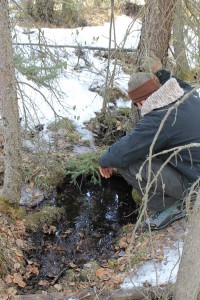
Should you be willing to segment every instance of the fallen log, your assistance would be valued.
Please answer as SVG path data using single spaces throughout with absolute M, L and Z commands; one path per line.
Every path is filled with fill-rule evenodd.
M 71 294 L 70 295 L 66 293 L 62 292 L 42 294 L 19 295 L 10 297 L 10 300 L 73 300 L 129 300 L 155 300 L 161 297 L 168 297 L 164 299 L 168 299 L 172 295 L 173 285 L 170 285 L 162 287 L 137 287 L 130 289 L 119 289 L 111 291 L 95 291 L 92 289 L 85 289 L 77 293 Z

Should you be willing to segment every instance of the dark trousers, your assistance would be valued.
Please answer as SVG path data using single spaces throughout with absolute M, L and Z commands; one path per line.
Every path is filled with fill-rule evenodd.
M 183 200 L 186 195 L 186 191 L 189 187 L 189 184 L 186 178 L 181 174 L 171 165 L 167 164 L 161 172 L 157 178 L 155 183 L 153 183 L 148 196 L 148 209 L 152 211 L 160 211 L 165 209 L 169 207 L 179 200 Z M 145 164 L 143 168 L 141 173 L 142 181 L 140 181 L 141 189 L 135 176 L 139 173 L 140 168 L 144 161 L 140 160 L 131 165 L 127 168 L 122 168 L 118 169 L 118 170 L 127 182 L 132 186 L 142 195 L 142 192 L 144 192 L 146 186 L 148 175 L 148 164 Z M 161 166 L 163 165 L 163 160 L 156 158 L 152 159 L 151 176 L 151 181 L 159 171 Z

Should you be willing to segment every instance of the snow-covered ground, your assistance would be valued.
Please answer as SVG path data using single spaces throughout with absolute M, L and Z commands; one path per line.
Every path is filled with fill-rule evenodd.
M 125 278 L 121 288 L 128 289 L 146 284 L 153 286 L 159 285 L 165 283 L 175 283 L 181 256 L 183 243 L 182 242 L 176 242 L 172 248 L 168 248 L 164 249 L 164 259 L 160 262 L 154 262 L 153 260 L 145 262 L 138 270 L 136 274 L 133 275 L 133 272 L 130 272 L 130 275 Z
M 95 116 L 94 112 L 100 111 L 104 99 L 96 92 L 91 91 L 93 87 L 97 87 L 101 88 L 105 83 L 107 67 L 107 59 L 101 58 L 95 55 L 96 51 L 90 50 L 84 50 L 84 58 L 78 58 L 76 49 L 70 48 L 59 50 L 62 57 L 62 62 L 66 62 L 66 68 L 62 69 L 57 80 L 57 85 L 62 92 L 62 97 L 59 98 L 59 102 L 46 88 L 39 88 L 48 100 L 58 115 L 65 116 L 74 120 L 78 126 L 82 126 L 84 121 L 88 121 L 90 118 Z M 105 23 L 104 25 L 73 29 L 55 29 L 43 28 L 41 31 L 45 38 L 47 44 L 54 45 L 67 45 L 101 47 L 108 48 L 109 42 L 109 23 Z M 29 86 L 30 82 L 24 76 L 19 75 L 20 81 L 23 82 L 20 86 L 24 94 L 29 95 L 30 99 L 26 98 L 26 105 L 28 108 L 29 119 L 37 123 L 39 122 L 45 124 L 53 120 L 55 116 L 54 112 L 44 99 L 44 97 Z M 123 15 L 115 19 L 115 31 L 117 47 L 136 48 L 138 43 L 141 24 L 138 22 L 133 23 L 132 19 Z M 15 34 L 17 43 L 38 43 L 38 30 L 34 28 L 27 31 L 25 28 L 15 27 Z M 122 90 L 126 90 L 128 80 L 129 76 L 123 72 L 121 68 L 117 65 L 115 71 L 114 84 L 118 85 Z M 114 67 L 112 61 L 109 69 L 111 74 Z M 23 106 L 21 101 L 20 106 L 23 115 Z M 130 102 L 124 103 L 125 106 L 130 106 Z M 122 105 L 122 99 L 119 99 L 119 105 Z M 31 83 L 34 87 L 38 88 L 35 84 Z M 113 41 L 111 47 L 115 47 Z

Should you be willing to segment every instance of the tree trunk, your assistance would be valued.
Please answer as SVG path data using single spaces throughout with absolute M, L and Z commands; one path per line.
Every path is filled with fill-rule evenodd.
M 196 300 L 198 293 L 200 285 L 200 256 L 199 258 L 200 240 L 199 234 L 200 232 L 200 190 L 199 190 L 196 201 L 194 206 L 189 229 L 183 248 L 183 252 L 177 277 L 177 280 L 174 293 L 173 300 L 178 300 L 182 299 L 187 300 Z
M 71 27 L 73 25 L 78 21 L 78 13 L 77 8 L 75 4 L 74 0 L 63 0 L 62 3 L 62 19 L 64 24 L 66 24 Z
M 144 57 L 148 55 L 149 51 L 153 51 L 155 55 L 159 58 L 164 66 L 166 65 L 167 59 L 168 50 L 171 33 L 173 17 L 173 12 L 176 0 L 147 0 L 145 6 L 145 11 L 143 19 L 140 39 L 138 47 L 137 61 L 137 65 L 140 66 Z
M 35 7 L 36 5 L 36 14 L 39 19 L 44 21 L 47 22 L 52 23 L 54 19 L 54 0 L 36 0 Z
M 11 42 L 11 36 L 9 24 L 8 1 L 4 0 L 0 2 L 0 74 L 0 99 L 2 123 L 3 128 L 4 144 L 4 159 L 5 167 L 3 191 L 3 195 L 7 196 L 12 202 L 19 201 L 21 193 L 21 149 L 20 126 L 18 105 L 16 88 L 14 68 L 13 61 L 13 54 Z
M 34 17 L 34 4 L 32 0 L 28 0 L 26 1 L 25 2 L 25 9 L 29 16 Z
M 185 78 L 184 77 L 184 75 L 186 75 L 189 69 L 189 67 L 187 59 L 185 50 L 186 50 L 184 39 L 184 28 L 183 17 L 184 13 L 181 0 L 178 0 L 176 6 L 174 17 L 173 28 L 173 39 L 174 57 L 176 61 L 176 76 Z

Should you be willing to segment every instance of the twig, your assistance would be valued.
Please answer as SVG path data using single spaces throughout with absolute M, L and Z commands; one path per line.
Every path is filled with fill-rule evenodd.
M 78 298 L 78 300 L 82 300 L 92 295 L 90 294 L 92 293 L 88 293 L 80 298 Z
M 67 267 L 66 267 L 63 269 L 61 271 L 55 278 L 51 283 L 51 285 L 54 285 L 62 274 L 68 269 L 69 265 L 68 263 Z

